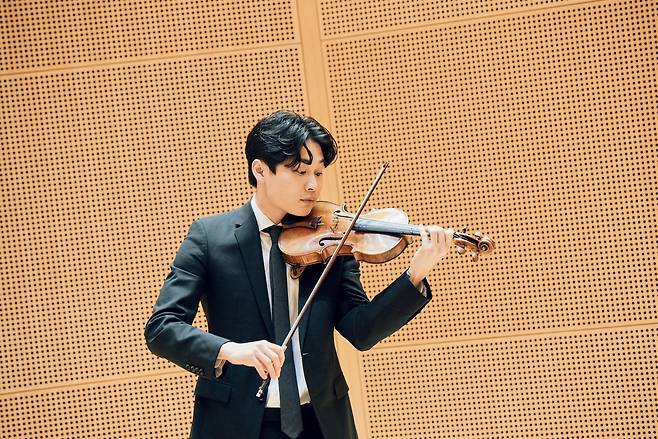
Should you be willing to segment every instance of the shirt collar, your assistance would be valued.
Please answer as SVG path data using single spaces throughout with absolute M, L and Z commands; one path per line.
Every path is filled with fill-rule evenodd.
M 255 195 L 251 197 L 250 203 L 253 211 L 260 231 L 262 232 L 265 229 L 275 224 L 261 211 L 257 204 Z

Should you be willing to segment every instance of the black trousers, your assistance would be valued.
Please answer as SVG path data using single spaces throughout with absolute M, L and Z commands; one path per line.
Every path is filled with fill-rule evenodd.
M 280 414 L 280 410 L 276 408 L 266 408 L 261 428 L 260 439 L 289 439 L 288 436 L 281 432 Z M 322 439 L 323 437 L 318 422 L 311 404 L 305 404 L 301 406 L 302 410 L 303 430 L 301 434 L 297 439 Z

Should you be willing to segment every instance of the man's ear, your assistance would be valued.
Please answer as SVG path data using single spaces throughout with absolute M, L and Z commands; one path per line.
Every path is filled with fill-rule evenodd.
M 263 181 L 266 170 L 265 169 L 267 165 L 259 159 L 256 159 L 252 161 L 251 170 L 257 182 L 262 181 Z

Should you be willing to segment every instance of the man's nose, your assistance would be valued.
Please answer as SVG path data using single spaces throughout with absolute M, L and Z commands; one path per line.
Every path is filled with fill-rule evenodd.
M 313 191 L 315 191 L 317 188 L 317 177 L 316 177 L 313 175 L 311 175 L 308 179 L 306 183 L 306 190 Z

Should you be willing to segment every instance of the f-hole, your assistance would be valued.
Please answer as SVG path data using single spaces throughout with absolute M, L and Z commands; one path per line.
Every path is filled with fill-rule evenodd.
M 339 238 L 331 237 L 326 237 L 319 240 L 319 245 L 322 246 L 326 246 L 325 241 L 330 241 L 337 244 L 340 240 Z

